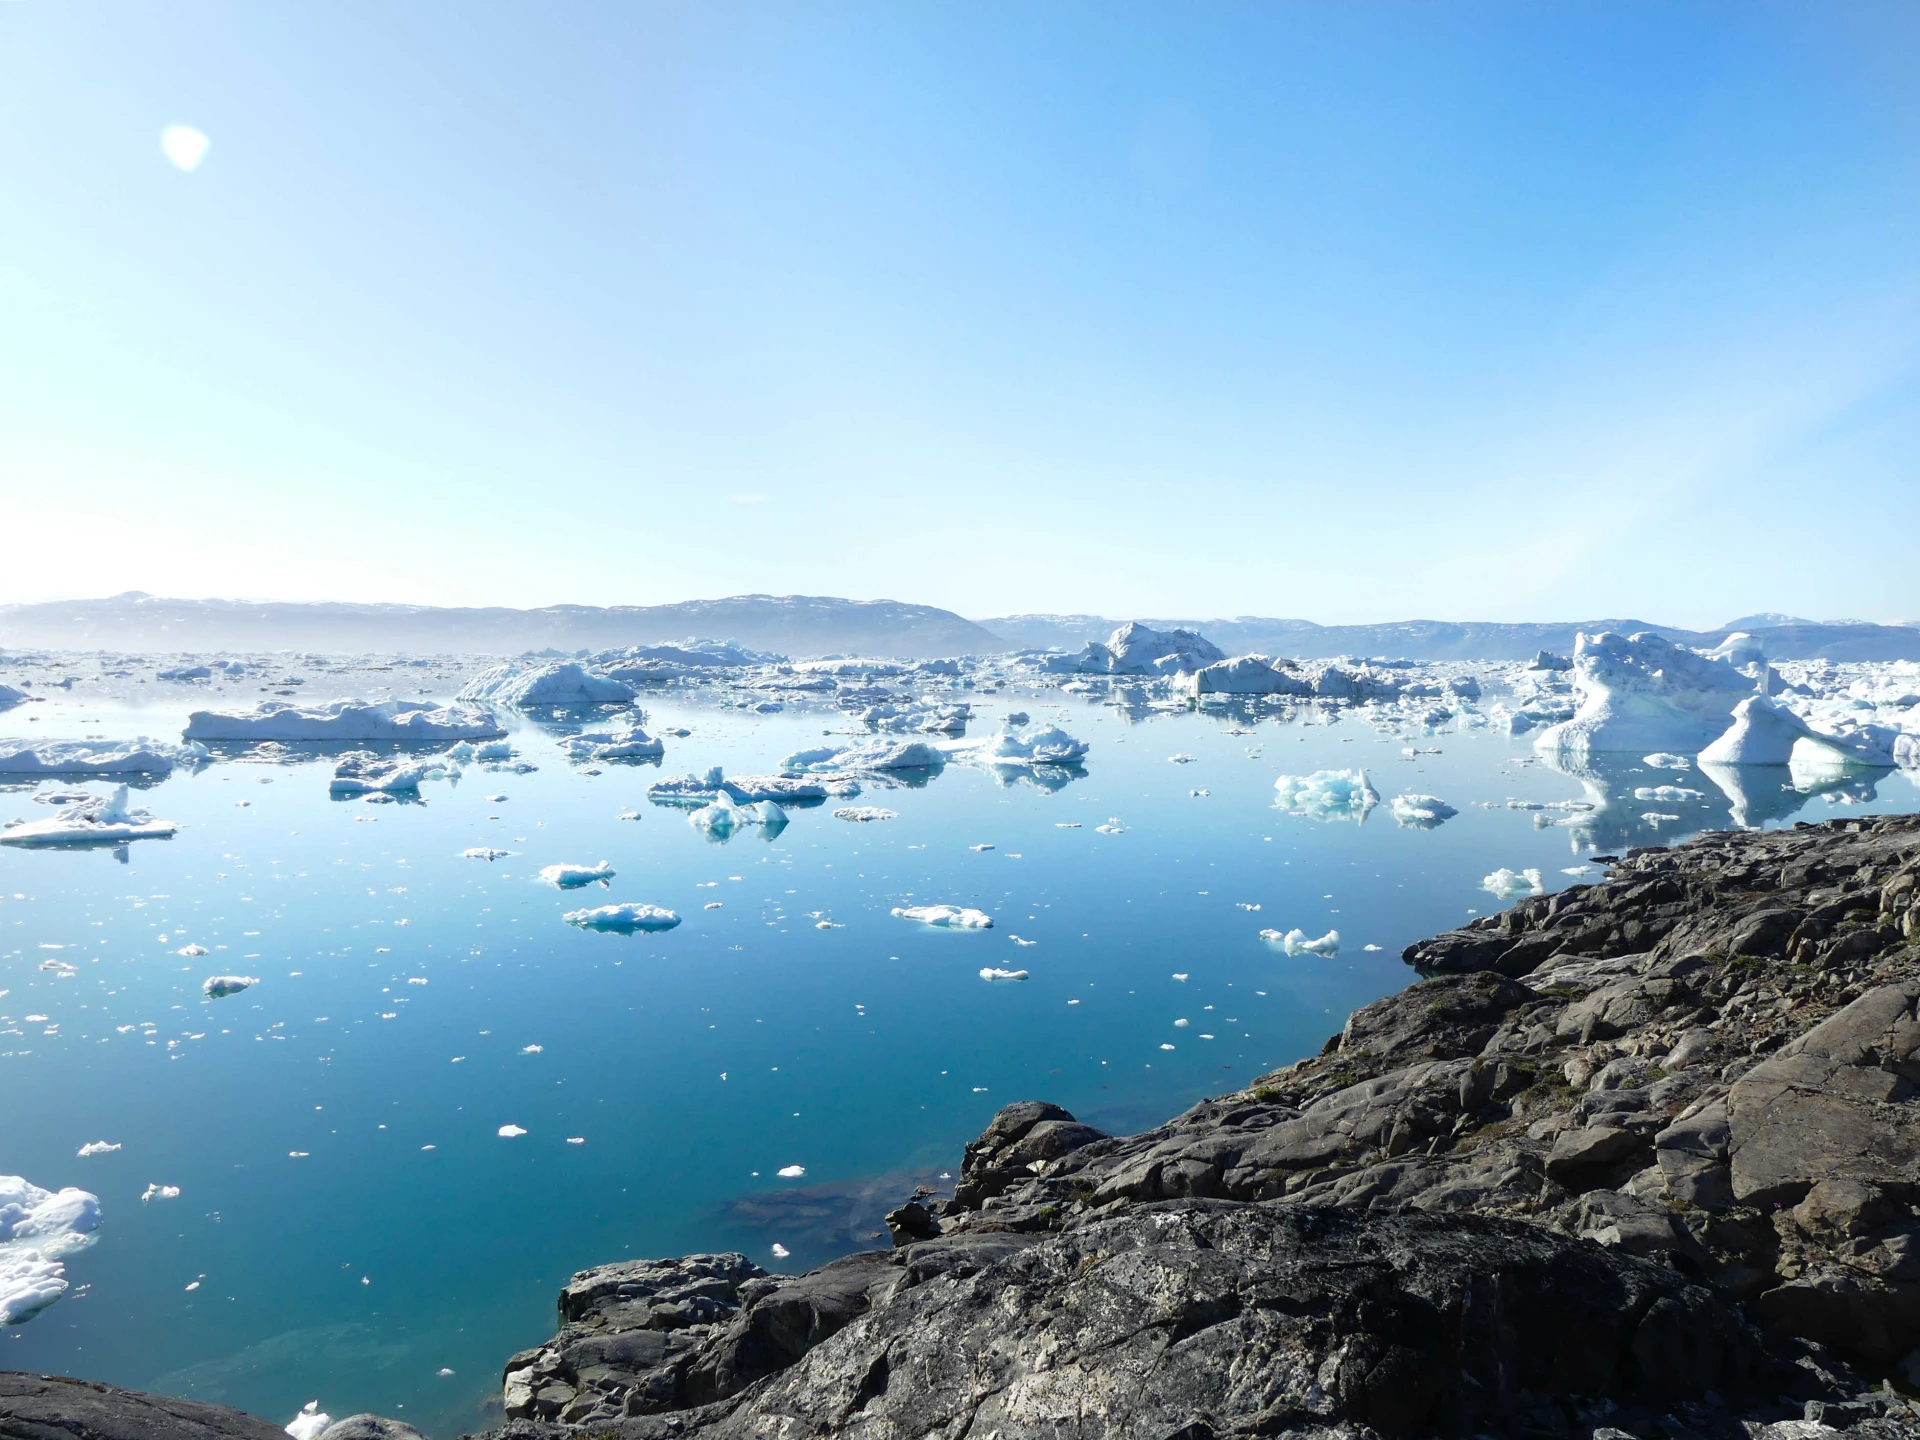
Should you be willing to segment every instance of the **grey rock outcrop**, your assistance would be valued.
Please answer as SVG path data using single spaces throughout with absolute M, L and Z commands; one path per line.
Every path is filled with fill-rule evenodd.
M 287 1440 L 283 1428 L 227 1407 L 154 1395 L 71 1378 L 23 1372 L 0 1372 L 0 1440 Z

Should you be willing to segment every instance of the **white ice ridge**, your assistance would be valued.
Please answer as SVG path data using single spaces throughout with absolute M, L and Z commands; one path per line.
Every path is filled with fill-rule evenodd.
M 1457 815 L 1457 809 L 1435 796 L 1406 793 L 1393 798 L 1390 805 L 1395 822 L 1404 827 L 1430 829 Z
M 630 726 L 624 729 L 588 732 L 566 738 L 561 743 L 562 749 L 574 760 L 658 759 L 664 757 L 664 743 L 636 726 Z
M 818 773 L 936 769 L 944 763 L 946 756 L 930 743 L 914 740 L 878 740 L 859 745 L 818 747 L 793 753 L 782 762 L 782 769 L 793 772 Z
M 29 698 L 25 692 L 4 684 L 0 684 L 0 709 L 5 709 L 25 702 Z
M 832 812 L 835 818 L 845 821 L 864 823 L 897 819 L 898 813 L 879 806 L 857 806 L 839 808 Z
M 941 904 L 943 905 L 892 908 L 891 915 L 937 927 L 959 929 L 991 929 L 994 923 L 990 915 L 976 909 Z
M 484 709 L 397 699 L 376 702 L 342 699 L 306 707 L 279 702 L 263 702 L 249 711 L 194 711 L 184 732 L 188 740 L 237 741 L 402 741 L 429 742 L 494 738 L 505 734 L 497 719 Z
M 596 882 L 606 883 L 614 877 L 615 872 L 609 862 L 603 860 L 594 865 L 559 863 L 543 867 L 538 873 L 541 880 L 558 888 L 576 888 Z
M 136 839 L 170 838 L 178 828 L 173 822 L 157 819 L 147 810 L 130 808 L 128 787 L 123 784 L 107 795 L 92 796 L 60 809 L 54 816 L 38 821 L 12 823 L 0 830 L 0 844 L 29 847 L 83 846 L 105 844 L 120 844 Z
M 1380 796 L 1369 781 L 1364 770 L 1331 769 L 1316 771 L 1306 776 L 1282 775 L 1275 780 L 1276 806 L 1295 814 L 1321 820 L 1353 818 L 1361 820 L 1380 802 Z
M 1517 872 L 1503 867 L 1490 874 L 1482 881 L 1481 888 L 1501 899 L 1511 899 L 1545 893 L 1542 872 L 1536 868 L 1528 868 Z
M 257 977 L 234 975 L 222 975 L 207 978 L 203 983 L 203 992 L 210 998 L 218 999 L 243 991 L 258 983 Z
M 1069 765 L 1082 761 L 1090 749 L 1088 743 L 1077 739 L 1058 727 L 1049 727 L 1032 733 L 1018 734 L 1008 727 L 984 739 L 945 741 L 938 747 L 949 758 L 971 764 L 1004 767 L 1028 767 L 1042 765 Z
M 1628 636 L 1606 632 L 1576 637 L 1572 682 L 1582 701 L 1575 716 L 1540 733 L 1535 748 L 1561 752 L 1634 752 L 1696 750 L 1727 730 L 1735 706 L 1756 692 L 1757 681 L 1723 660 L 1710 659 L 1647 631 Z
M 562 917 L 565 922 L 583 929 L 620 932 L 668 930 L 680 924 L 680 917 L 671 910 L 645 903 L 627 902 L 590 909 L 568 912 Z
M 1727 731 L 1700 752 L 1697 758 L 1703 764 L 1744 765 L 1773 765 L 1777 764 L 1887 766 L 1894 764 L 1893 734 L 1878 726 L 1863 727 L 1848 736 L 1818 732 L 1802 718 L 1763 695 L 1754 694 L 1733 709 L 1733 723 Z
M 737 828 L 748 825 L 762 825 L 764 834 L 771 835 L 786 827 L 789 817 L 779 805 L 770 800 L 744 806 L 736 803 L 728 792 L 723 789 L 717 791 L 709 804 L 690 813 L 687 820 L 693 827 L 716 837 L 724 838 Z
M 1276 929 L 1262 929 L 1259 938 L 1270 943 L 1279 944 L 1289 956 L 1311 954 L 1326 957 L 1337 956 L 1340 950 L 1341 940 L 1338 930 L 1330 930 L 1323 936 L 1312 938 L 1298 927 L 1283 933 Z
M 59 1299 L 68 1289 L 63 1260 L 94 1242 L 101 1219 L 98 1198 L 90 1193 L 70 1186 L 54 1193 L 33 1185 L 20 1176 L 0 1175 L 0 1325 L 20 1325 Z
M 470 681 L 457 695 L 458 700 L 490 702 L 510 706 L 554 706 L 567 707 L 630 703 L 637 693 L 624 682 L 593 674 L 578 663 L 569 661 L 543 664 L 531 668 L 511 663 L 492 667 Z
M 321 1411 L 317 1400 L 310 1400 L 284 1429 L 295 1440 L 316 1440 L 333 1422 L 333 1418 L 325 1412 Z
M 339 757 L 330 785 L 330 794 L 341 795 L 376 793 L 416 793 L 423 780 L 447 773 L 445 761 L 439 757 L 421 760 L 391 755 L 383 756 L 370 751 L 351 751 Z
M 1027 969 L 1011 970 L 994 967 L 987 967 L 980 970 L 979 974 L 982 979 L 990 981 L 1024 981 L 1031 977 Z
M 12 776 L 169 774 L 176 764 L 198 764 L 210 758 L 205 748 L 197 744 L 175 745 L 141 739 L 110 742 L 0 740 L 0 775 Z

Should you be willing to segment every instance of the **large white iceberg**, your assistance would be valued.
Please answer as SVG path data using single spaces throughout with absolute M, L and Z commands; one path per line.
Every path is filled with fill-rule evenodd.
M 919 922 L 933 927 L 973 930 L 993 929 L 992 917 L 977 909 L 942 904 L 929 906 L 895 907 L 891 912 L 893 916 Z
M 1205 666 L 1193 672 L 1188 679 L 1189 691 L 1196 699 L 1209 694 L 1228 695 L 1268 695 L 1275 694 L 1306 695 L 1312 693 L 1312 686 L 1307 677 L 1298 673 L 1291 660 L 1272 660 L 1262 655 L 1245 655 Z
M 1697 756 L 1701 764 L 1742 765 L 1808 764 L 1890 766 L 1895 762 L 1890 736 L 1883 736 L 1877 727 L 1836 735 L 1815 730 L 1807 721 L 1765 696 L 1754 694 L 1741 701 L 1733 710 L 1731 727 Z
M 1573 718 L 1547 729 L 1535 741 L 1536 748 L 1563 752 L 1697 750 L 1727 730 L 1735 706 L 1756 692 L 1756 682 L 1723 660 L 1706 658 L 1648 631 L 1628 636 L 1606 632 L 1576 637 L 1573 682 L 1582 702 Z
M 52 1193 L 13 1175 L 0 1175 L 0 1325 L 22 1324 L 59 1299 L 68 1289 L 63 1259 L 94 1243 L 100 1221 L 99 1200 L 91 1193 L 70 1187 Z
M 1380 797 L 1363 770 L 1328 769 L 1302 776 L 1282 775 L 1275 780 L 1276 806 L 1291 813 L 1321 820 L 1354 818 L 1363 821 L 1368 813 L 1380 803 Z
M 1046 663 L 1047 670 L 1060 673 L 1168 675 L 1188 674 L 1226 659 L 1224 652 L 1196 632 L 1182 629 L 1163 632 L 1136 621 L 1117 628 L 1105 643 L 1091 642 L 1078 655 L 1055 657 Z
M 209 758 L 205 748 L 196 744 L 177 746 L 141 739 L 115 742 L 0 740 L 0 776 L 169 774 L 176 764 L 198 763 Z
M 628 902 L 566 913 L 562 918 L 567 923 L 583 929 L 620 932 L 668 930 L 680 924 L 680 917 L 671 910 L 640 902 Z
M 92 796 L 62 808 L 53 816 L 39 821 L 15 823 L 0 830 L 0 844 L 28 847 L 82 846 L 125 843 L 132 840 L 170 838 L 178 828 L 173 822 L 157 819 L 147 810 L 130 808 L 128 786 L 120 785 L 111 794 Z
M 248 711 L 194 711 L 184 733 L 189 740 L 232 741 L 344 742 L 365 741 L 429 742 L 494 738 L 505 734 L 496 718 L 484 709 L 395 699 L 379 702 L 345 699 L 305 707 L 269 700 Z
M 592 674 L 577 662 L 567 661 L 528 667 L 508 663 L 490 668 L 469 682 L 455 698 L 513 706 L 548 706 L 569 707 L 630 703 L 637 693 L 625 682 Z

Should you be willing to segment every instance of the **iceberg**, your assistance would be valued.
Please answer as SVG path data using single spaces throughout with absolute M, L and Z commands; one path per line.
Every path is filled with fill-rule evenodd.
M 492 667 L 470 681 L 456 696 L 456 700 L 478 701 L 513 707 L 552 706 L 565 708 L 630 703 L 637 693 L 626 682 L 592 674 L 576 661 L 548 663 L 530 668 L 510 663 Z
M 1227 659 L 1224 652 L 1194 631 L 1182 629 L 1162 632 L 1135 620 L 1116 629 L 1105 643 L 1091 642 L 1077 655 L 1050 657 L 1043 665 L 1051 673 L 1171 675 L 1187 674 Z
M 1259 938 L 1270 943 L 1279 944 L 1289 956 L 1309 954 L 1325 957 L 1333 957 L 1339 954 L 1341 942 L 1339 932 L 1333 929 L 1318 938 L 1311 938 L 1301 929 L 1295 928 L 1283 933 L 1276 929 L 1262 929 Z
M 394 699 L 375 703 L 350 698 L 305 707 L 279 702 L 263 702 L 249 711 L 192 711 L 184 734 L 188 740 L 328 742 L 371 741 L 430 742 L 497 738 L 505 733 L 496 719 L 484 709 Z
M 25 692 L 4 684 L 0 684 L 0 709 L 5 709 L 23 703 L 29 698 Z
M 134 840 L 170 838 L 178 828 L 174 823 L 155 818 L 149 811 L 130 809 L 128 786 L 120 785 L 109 795 L 92 796 L 67 806 L 46 820 L 13 823 L 0 831 L 0 844 L 27 847 L 118 845 Z
M 740 806 L 724 788 L 716 793 L 711 803 L 690 813 L 687 819 L 692 826 L 716 838 L 724 839 L 738 827 L 757 824 L 763 827 L 763 833 L 770 837 L 786 826 L 789 817 L 779 805 L 770 800 Z
M 1380 803 L 1380 796 L 1370 783 L 1364 770 L 1319 770 L 1306 776 L 1282 775 L 1275 780 L 1276 806 L 1293 814 L 1320 820 L 1352 818 L 1363 821 L 1368 813 Z
M 1029 971 L 1025 969 L 1012 970 L 993 967 L 985 967 L 978 972 L 982 979 L 990 981 L 1023 981 L 1029 978 Z
M 1846 736 L 1819 732 L 1799 716 L 1763 695 L 1752 694 L 1734 707 L 1731 727 L 1696 757 L 1704 765 L 1772 765 L 1792 763 L 1889 767 L 1895 762 L 1894 749 L 1874 732 L 1878 727 Z
M 1210 694 L 1229 696 L 1286 694 L 1291 695 L 1309 695 L 1313 687 L 1290 660 L 1273 660 L 1263 656 L 1250 654 L 1207 665 L 1193 672 L 1188 679 L 1188 693 L 1197 699 Z
M 210 998 L 216 999 L 239 993 L 258 983 L 257 977 L 232 975 L 208 977 L 203 983 L 203 992 Z
M 1075 765 L 1083 761 L 1090 748 L 1088 743 L 1077 739 L 1057 727 L 1049 727 L 1029 734 L 1019 734 L 1009 727 L 980 740 L 950 742 L 940 747 L 945 755 L 961 762 L 991 767 L 1030 767 L 1042 765 Z
M 97 1196 L 71 1186 L 53 1193 L 32 1184 L 20 1176 L 0 1175 L 0 1325 L 21 1325 L 59 1299 L 68 1291 L 64 1259 L 95 1242 L 101 1217 Z
M 563 889 L 580 887 L 596 882 L 607 883 L 614 877 L 615 873 L 609 862 L 603 860 L 594 865 L 587 865 L 560 863 L 544 867 L 537 873 L 543 882 Z
M 1723 660 L 1709 659 L 1647 631 L 1628 636 L 1604 632 L 1576 637 L 1573 682 L 1582 702 L 1574 717 L 1544 731 L 1534 742 L 1537 749 L 1566 752 L 1698 750 L 1728 729 L 1735 706 L 1756 693 L 1756 682 Z
M 617 760 L 658 759 L 664 757 L 664 745 L 661 740 L 649 736 L 637 726 L 615 731 L 590 732 L 568 737 L 561 742 L 561 748 L 574 760 Z
M 1406 793 L 1395 797 L 1391 802 L 1391 810 L 1396 823 L 1404 827 L 1430 829 L 1457 815 L 1457 809 L 1435 796 Z
M 893 916 L 919 922 L 933 927 L 974 930 L 992 929 L 994 922 L 990 916 L 976 909 L 944 905 L 893 908 L 891 912 Z
M 583 929 L 624 933 L 636 931 L 656 932 L 671 929 L 680 924 L 680 917 L 671 910 L 645 903 L 627 902 L 595 908 L 568 912 L 561 917 L 567 923 Z
M 319 1440 L 319 1436 L 334 1423 L 329 1413 L 321 1411 L 317 1400 L 309 1400 L 295 1418 L 284 1427 L 286 1433 L 295 1440 Z
M 421 781 L 443 772 L 443 767 L 431 761 L 424 762 L 366 751 L 351 751 L 339 758 L 330 785 L 330 793 L 337 796 L 378 793 L 417 793 Z
M 0 776 L 109 775 L 168 775 L 176 764 L 200 763 L 210 758 L 203 745 L 176 746 L 140 739 L 128 742 L 46 741 L 0 740 Z
M 1490 874 L 1482 881 L 1481 888 L 1501 899 L 1512 899 L 1545 893 L 1542 873 L 1539 869 L 1529 868 L 1518 872 L 1503 867 Z
M 927 742 L 912 740 L 876 741 L 856 746 L 822 747 L 797 752 L 782 761 L 782 769 L 807 773 L 939 769 L 946 761 L 943 753 Z

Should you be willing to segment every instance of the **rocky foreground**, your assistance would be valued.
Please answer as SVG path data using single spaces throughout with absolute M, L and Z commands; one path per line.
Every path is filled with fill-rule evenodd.
M 1268 1436 L 1753 1437 L 1920 1436 L 1920 1193 L 1920 818 L 1898 816 L 1768 833 L 1720 834 L 1615 861 L 1607 881 L 1535 899 L 1409 949 L 1406 959 L 1434 976 L 1356 1013 L 1322 1052 L 1140 1135 L 1110 1138 L 1040 1101 L 1007 1107 L 970 1147 L 951 1196 L 917 1195 L 888 1216 L 894 1248 L 852 1255 L 799 1277 L 770 1276 L 738 1253 L 619 1263 L 581 1272 L 561 1291 L 559 1334 L 506 1364 L 502 1440 L 808 1437 L 1136 1437 L 1157 1440 Z M 11 1428 L 0 1388 L 0 1436 L 135 1436 L 135 1431 Z

